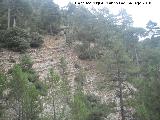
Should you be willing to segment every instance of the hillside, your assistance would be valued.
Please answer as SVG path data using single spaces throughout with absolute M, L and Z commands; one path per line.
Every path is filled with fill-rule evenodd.
M 0 120 L 89 120 L 159 120 L 160 118 L 160 71 L 160 26 L 155 22 L 150 20 L 146 24 L 146 28 L 134 27 L 134 21 L 132 17 L 125 9 L 121 9 L 117 14 L 113 14 L 108 8 L 90 9 L 85 6 L 71 3 L 66 6 L 61 8 L 51 0 L 0 0 Z
M 35 49 L 30 49 L 26 52 L 30 55 L 33 62 L 33 68 L 38 74 L 40 79 L 44 82 L 47 77 L 50 68 L 53 68 L 57 73 L 61 74 L 62 71 L 60 67 L 60 60 L 63 56 L 65 58 L 67 65 L 67 76 L 68 84 L 69 82 L 71 88 L 72 94 L 74 94 L 75 86 L 75 78 L 78 73 L 80 68 L 84 70 L 85 70 L 86 76 L 86 80 L 84 84 L 84 92 L 87 94 L 93 94 L 101 99 L 101 102 L 109 103 L 114 101 L 115 102 L 117 101 L 117 111 L 119 108 L 119 101 L 115 94 L 114 90 L 102 91 L 97 89 L 97 84 L 101 81 L 103 81 L 103 76 L 96 70 L 96 66 L 97 66 L 95 61 L 84 60 L 80 60 L 74 50 L 66 45 L 66 43 L 64 35 L 57 35 L 55 36 L 44 36 L 44 42 L 41 48 Z M 1 56 L 0 62 L 3 69 L 0 70 L 7 72 L 15 63 L 19 63 L 19 61 L 21 54 L 16 52 L 12 52 L 4 49 L 0 51 L 0 58 Z M 111 120 L 120 120 L 119 116 L 119 112 L 117 112 L 115 116 L 115 113 L 111 114 L 110 119 Z M 133 89 L 135 92 L 135 88 L 133 88 L 133 86 L 128 83 L 129 87 L 128 89 L 126 86 L 126 90 L 129 89 Z M 74 67 L 78 64 L 79 68 Z M 47 111 L 44 112 L 49 112 L 48 109 L 50 108 L 46 108 Z M 44 108 L 47 106 L 44 102 Z

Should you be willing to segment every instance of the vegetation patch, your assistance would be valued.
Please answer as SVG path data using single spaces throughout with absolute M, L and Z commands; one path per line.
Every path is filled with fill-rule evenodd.
M 80 45 L 78 45 L 76 46 L 76 50 L 78 54 L 78 57 L 83 60 L 88 60 L 99 59 L 101 55 L 100 56 L 99 50 L 95 47 L 90 47 L 90 44 L 88 43 L 84 43 Z
M 32 47 L 39 47 L 43 44 L 43 40 L 41 36 L 37 33 L 31 33 L 31 34 L 26 31 L 23 29 L 16 27 L 15 28 L 7 29 L 9 30 L 4 30 L 0 31 L 1 35 L 0 42 L 2 47 L 7 48 L 7 49 L 19 52 L 23 52 Z

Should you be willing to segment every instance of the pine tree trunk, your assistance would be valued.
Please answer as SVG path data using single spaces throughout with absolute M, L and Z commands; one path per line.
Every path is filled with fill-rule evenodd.
M 125 120 L 124 109 L 123 97 L 122 84 L 123 81 L 122 80 L 120 77 L 120 73 L 119 68 L 118 66 L 118 74 L 117 72 L 118 76 L 118 86 L 119 92 L 120 106 L 121 117 L 122 119 L 120 120 Z M 117 65 L 118 65 L 118 64 L 117 63 Z
M 53 112 L 54 116 L 53 114 L 53 120 L 57 120 L 56 115 L 56 111 L 55 104 L 55 100 L 54 96 L 55 98 L 55 94 L 52 96 L 53 100 Z
M 14 17 L 13 24 L 14 29 L 16 26 L 16 17 Z
M 125 120 L 124 109 L 123 97 L 122 86 L 122 81 L 120 79 L 119 84 L 119 91 L 120 103 L 121 115 L 122 119 L 120 120 Z
M 121 120 L 125 120 L 125 115 L 124 111 L 125 113 L 124 108 L 123 95 L 123 93 L 122 88 L 123 90 L 122 85 L 123 81 L 120 74 L 120 69 L 118 57 L 117 53 L 119 52 L 116 53 L 117 65 L 117 76 L 118 84 L 119 94 L 120 104 L 120 108 Z
M 136 61 L 137 66 L 139 66 L 139 58 L 137 53 L 137 49 L 135 48 Z
M 11 10 L 10 5 L 8 5 L 8 29 L 10 29 L 10 16 Z M 8 4 L 10 4 L 9 2 Z
M 136 47 L 135 46 L 135 50 L 136 60 L 136 65 L 140 68 L 139 58 L 138 55 Z M 142 77 L 141 73 L 138 73 L 137 76 L 137 78 L 141 78 Z
M 54 113 L 54 120 L 56 120 L 56 111 L 55 108 L 56 110 L 55 105 L 55 101 L 53 100 Z
M 53 34 L 52 25 L 50 25 L 50 32 L 52 36 Z

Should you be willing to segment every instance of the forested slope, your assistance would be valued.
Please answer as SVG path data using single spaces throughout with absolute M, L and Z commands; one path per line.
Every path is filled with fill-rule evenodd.
M 88 10 L 85 6 L 77 6 L 71 3 L 61 9 L 51 0 L 0 0 L 0 119 L 5 120 L 160 120 L 160 94 L 159 90 L 160 80 L 160 36 L 160 29 L 157 23 L 150 21 L 146 24 L 146 28 L 137 28 L 133 27 L 133 22 L 132 17 L 128 14 L 126 10 L 122 10 L 116 15 L 111 14 L 108 8 L 98 9 L 92 9 Z M 143 37 L 147 39 L 141 41 L 138 39 Z

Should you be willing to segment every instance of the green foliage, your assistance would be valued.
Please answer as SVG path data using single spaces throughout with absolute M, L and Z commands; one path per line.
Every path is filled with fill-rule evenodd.
M 137 119 L 144 120 L 153 120 L 151 119 L 157 120 L 160 118 L 160 114 L 159 116 L 160 110 L 159 104 L 160 102 L 160 97 L 159 86 L 160 84 L 159 77 L 160 79 L 159 72 L 160 59 L 159 54 L 160 54 L 159 50 L 155 47 L 151 49 L 148 48 L 143 51 L 143 63 L 141 69 L 141 73 L 142 71 L 143 79 L 142 78 L 141 82 L 137 82 L 138 86 L 139 87 L 137 87 L 139 91 L 136 96 L 136 115 Z M 152 44 L 149 45 L 152 46 Z M 145 40 L 144 42 L 146 42 Z
M 149 113 L 146 108 L 144 104 L 142 104 L 140 105 L 138 106 L 140 107 L 136 107 L 136 114 L 137 112 L 136 116 L 138 120 L 150 120 L 149 117 Z
M 102 120 L 108 116 L 109 114 L 109 113 L 113 112 L 112 108 L 116 105 L 110 103 L 110 105 L 106 105 L 105 103 L 101 103 L 100 99 L 94 95 L 84 95 L 84 93 L 80 90 L 79 90 L 75 93 L 74 98 L 74 100 L 72 104 L 71 105 L 72 110 L 73 120 Z
M 149 39 L 145 39 L 142 43 L 141 41 L 141 45 L 142 45 L 144 49 L 150 48 L 153 49 L 157 48 L 157 50 L 160 46 L 160 37 L 152 37 L 151 39 L 147 38 Z
M 78 120 L 87 120 L 90 113 L 89 109 L 87 105 L 87 99 L 83 91 L 84 81 L 85 83 L 86 77 L 84 73 L 84 71 L 80 70 L 80 71 L 75 78 L 75 82 L 77 83 L 74 95 L 73 101 L 71 103 L 71 107 L 72 119 L 75 120 L 75 119 Z
M 138 91 L 133 101 L 128 101 L 129 104 L 136 108 L 135 119 L 140 120 L 159 120 L 160 116 L 160 94 L 159 90 L 160 82 L 160 72 L 159 68 L 160 64 L 160 36 L 159 38 L 160 32 L 159 27 L 157 27 L 157 23 L 150 21 L 147 24 L 147 33 L 144 29 L 132 27 L 133 20 L 130 15 L 127 14 L 126 10 L 121 10 L 118 15 L 112 15 L 107 8 L 97 10 L 95 9 L 89 10 L 83 6 L 77 6 L 73 4 L 69 4 L 66 9 L 60 10 L 58 6 L 51 0 L 0 0 L 0 48 L 6 48 L 11 50 L 24 52 L 31 47 L 38 48 L 43 44 L 43 38 L 39 33 L 48 33 L 53 35 L 59 32 L 62 19 L 64 25 L 68 27 L 66 31 L 66 42 L 68 45 L 79 43 L 75 48 L 79 58 L 85 60 L 100 59 L 99 64 L 100 72 L 106 77 L 101 86 L 104 88 L 108 87 L 109 88 L 115 89 L 107 80 L 113 81 L 119 84 L 119 88 L 123 89 L 123 85 L 124 81 L 132 82 L 136 87 Z M 47 95 L 46 86 L 40 81 L 37 73 L 32 69 L 33 63 L 27 55 L 24 55 L 21 60 L 20 64 L 14 66 L 11 71 L 11 74 L 7 75 L 0 74 L 0 101 L 4 102 L 6 99 L 10 106 L 5 106 L 0 103 L 0 117 L 2 117 L 7 107 L 15 110 L 18 118 L 14 119 L 35 120 L 39 119 L 39 115 L 42 111 L 39 96 Z M 60 76 L 52 70 L 50 70 L 47 83 L 51 96 L 47 96 L 54 109 L 52 119 L 68 119 L 65 114 L 66 106 L 71 104 L 72 120 L 100 120 L 106 118 L 110 111 L 110 107 L 114 107 L 114 105 L 109 106 L 102 104 L 96 96 L 87 96 L 84 94 L 82 89 L 86 80 L 86 75 L 81 69 L 75 78 L 77 84 L 74 96 L 73 102 L 70 101 L 70 90 L 67 81 L 67 73 L 66 75 L 67 67 L 65 59 L 62 57 L 60 61 L 61 62 L 62 76 Z M 139 41 L 139 36 L 149 35 L 147 34 L 152 33 L 152 37 L 140 42 Z M 60 113 L 57 109 L 61 103 L 66 103 Z M 6 89 L 9 90 L 9 95 L 4 97 L 4 93 Z M 124 99 L 123 92 L 121 90 L 122 100 Z M 7 22 L 10 18 L 10 23 L 8 27 Z M 10 9 L 10 17 L 8 13 Z
M 41 47 L 42 43 L 43 45 L 43 40 L 42 36 L 38 33 L 36 32 L 31 33 L 31 37 L 30 35 L 31 39 L 30 46 L 34 48 Z
M 36 88 L 39 92 L 41 95 L 46 95 L 47 93 L 46 88 L 47 87 L 43 84 L 44 83 L 39 80 L 39 76 L 38 75 L 32 67 L 33 65 L 33 63 L 30 57 L 31 56 L 29 56 L 26 54 L 22 56 L 21 59 L 20 65 L 22 69 L 22 71 L 26 73 L 28 77 L 28 81 L 33 83 L 34 84 Z
M 28 81 L 28 78 L 27 73 L 23 72 L 21 67 L 18 65 L 16 65 L 13 67 L 12 74 L 13 79 L 12 79 L 10 84 L 11 88 L 11 92 L 13 104 L 17 104 L 18 101 L 19 107 L 19 112 L 16 113 L 18 117 L 17 119 L 21 119 L 21 117 L 25 120 L 32 119 L 30 120 L 35 120 L 39 118 L 39 114 L 41 111 L 41 105 L 39 99 L 39 93 L 35 87 L 36 86 L 32 83 Z
M 10 29 L 5 31 L 1 41 L 4 45 L 4 47 L 15 51 L 24 51 L 30 47 L 29 41 L 29 37 L 27 33 L 22 29 L 18 28 L 12 28 L 14 29 Z
M 7 28 L 7 9 L 8 5 L 7 7 L 7 1 L 3 0 L 0 0 L 0 30 L 2 30 L 3 28 L 3 30 Z
M 81 90 L 78 90 L 74 96 L 74 100 L 72 104 L 71 103 L 72 112 L 72 116 L 73 118 L 71 119 L 76 120 L 87 120 L 89 113 L 90 113 L 88 108 L 87 107 L 86 102 L 86 98 L 84 94 Z
M 104 103 L 101 103 L 100 99 L 94 95 L 88 95 L 87 98 L 87 102 L 89 109 L 90 107 L 90 112 L 89 116 L 87 120 L 103 120 L 104 118 L 108 118 L 106 117 L 110 114 L 109 113 L 113 112 L 113 109 L 111 108 L 115 107 L 115 105 L 111 103 L 108 105 Z
M 7 31 L 3 30 L 0 30 L 0 46 L 1 48 L 4 47 L 4 40 L 5 32 Z
M 32 65 L 33 67 L 33 63 L 29 55 L 25 54 L 21 56 L 21 58 L 20 62 L 21 60 L 20 65 L 21 67 L 24 72 L 28 72 L 32 73 L 33 72 Z
M 106 103 L 102 104 L 100 99 L 97 96 L 93 95 L 85 95 L 83 91 L 83 87 L 86 80 L 86 76 L 83 70 L 80 70 L 76 77 L 75 78 L 75 82 L 77 83 L 74 95 L 73 102 L 71 104 L 71 109 L 73 120 L 77 119 L 78 120 L 102 120 L 107 117 L 108 114 L 112 112 L 112 107 L 114 107 L 114 105 L 112 104 L 108 105 L 104 104 Z
M 1 100 L 0 107 L 0 118 L 3 118 L 4 112 L 6 108 L 5 107 L 3 104 L 5 102 L 6 102 L 4 98 L 4 92 L 7 88 L 7 80 L 5 75 L 1 73 L 0 74 L 0 102 Z M 6 97 L 6 96 L 5 95 L 5 97 Z
M 67 69 L 67 63 L 64 57 L 61 57 L 60 62 L 60 66 L 62 70 L 62 75 L 64 78 L 65 73 L 66 75 Z
M 69 108 L 70 100 L 71 99 L 70 96 L 71 96 L 70 89 L 67 83 L 66 79 L 63 78 L 63 75 L 61 80 L 61 76 L 52 69 L 50 69 L 49 72 L 48 77 L 46 79 L 47 83 L 46 83 L 48 88 L 49 94 L 44 99 L 51 107 L 52 108 L 52 112 L 47 115 L 47 114 L 45 115 L 49 117 L 47 118 L 54 119 L 69 119 L 70 115 L 71 114 L 67 114 L 70 112 L 68 108 Z
M 8 3 L 7 2 L 8 6 L 6 7 L 10 7 L 11 10 L 10 15 L 11 13 L 10 20 L 11 18 L 11 23 L 13 26 L 14 28 L 14 21 L 16 24 L 16 26 L 21 27 L 26 27 L 27 24 L 26 23 L 27 19 L 31 16 L 32 10 L 32 9 L 28 1 L 29 0 L 14 0 L 10 1 L 11 0 L 7 1 Z
M 54 86 L 57 86 L 60 81 L 60 77 L 57 73 L 56 74 L 52 68 L 50 71 L 50 79 L 49 79 L 51 83 L 53 83 Z
M 86 59 L 91 60 L 100 58 L 100 55 L 98 49 L 94 48 L 95 47 L 91 48 L 89 43 L 83 43 L 82 45 L 78 45 L 76 46 L 76 50 L 78 54 L 80 59 L 84 60 L 88 60 Z
M 6 76 L 4 74 L 0 73 L 0 96 L 2 97 L 3 96 L 3 92 L 7 87 L 7 83 Z
M 15 36 L 11 38 L 8 38 L 6 41 L 6 45 L 5 46 L 9 49 L 13 50 L 14 51 L 22 51 L 20 52 L 26 51 L 29 47 L 30 49 L 30 46 L 28 42 L 24 39 L 16 36 Z
M 27 75 L 25 72 L 24 74 L 20 66 L 16 65 L 15 65 L 12 70 L 12 74 L 13 80 L 11 81 L 11 85 L 12 91 L 15 93 L 12 94 L 15 98 L 16 99 L 22 98 L 26 88 L 25 84 L 26 86 L 27 82 Z
M 60 11 L 58 5 L 54 4 L 54 2 L 50 0 L 44 0 L 46 1 L 41 0 L 37 1 L 38 0 L 1 0 L 0 3 L 0 29 L 6 30 L 7 29 L 7 25 L 9 28 L 10 25 L 11 28 L 16 26 L 21 28 L 29 30 L 31 32 L 49 33 L 54 34 L 58 33 L 61 21 L 61 16 Z M 10 16 L 8 16 L 8 11 L 10 8 Z M 8 25 L 8 21 L 10 21 L 10 22 L 9 26 Z
M 0 100 L 2 104 L 0 104 L 0 118 L 4 119 L 10 119 L 12 118 L 6 114 L 8 114 L 8 110 L 13 109 L 14 115 L 11 116 L 15 119 L 32 120 L 38 120 L 40 119 L 40 115 L 42 112 L 42 106 L 40 97 L 43 95 L 46 95 L 46 87 L 39 79 L 37 75 L 36 77 L 36 73 L 32 68 L 33 63 L 28 55 L 24 55 L 21 59 L 20 64 L 15 64 L 11 70 L 10 74 L 5 74 L 7 75 L 0 74 Z
M 153 80 L 147 79 L 145 80 L 143 80 L 143 82 L 139 89 L 140 90 L 138 94 L 137 92 L 136 103 L 136 117 L 141 120 L 149 120 L 151 119 L 158 120 L 160 116 L 159 115 L 159 110 L 160 112 L 159 105 L 159 100 L 160 102 L 159 93 L 159 87 L 158 87 L 160 83 L 159 82 L 159 81 L 152 79 Z
M 102 51 L 103 47 L 109 45 L 108 43 L 112 40 L 115 35 L 116 34 L 120 34 L 119 32 L 120 30 L 118 26 L 114 23 L 118 22 L 114 16 L 110 14 L 108 10 L 104 9 L 94 10 L 96 9 L 89 10 L 83 6 L 80 6 L 76 7 L 75 5 L 71 4 L 70 3 L 67 7 L 68 9 L 63 11 L 66 15 L 66 20 L 68 27 L 69 25 L 69 30 L 67 30 L 66 35 L 67 36 L 66 41 L 69 44 L 71 44 L 75 42 L 79 42 L 82 43 L 76 46 L 76 50 L 80 59 L 87 59 L 91 60 L 93 59 L 97 59 L 101 57 L 101 55 L 100 51 Z M 127 16 L 127 13 L 124 14 Z
M 37 1 L 29 0 L 29 4 L 30 3 L 32 8 L 33 8 L 32 12 L 31 19 L 29 19 L 30 26 L 29 24 L 29 26 L 31 31 L 36 32 L 38 32 L 42 34 L 46 34 L 47 33 L 52 34 L 56 34 L 60 31 L 59 30 L 61 19 L 60 11 L 58 5 L 56 5 L 53 1 L 49 0 L 44 0 L 46 1 L 41 0 Z
M 16 27 L 14 28 L 12 28 L 8 30 L 6 30 L 6 33 L 4 37 L 5 37 L 5 40 L 8 36 L 8 38 L 12 38 L 14 36 L 19 36 L 21 38 L 27 39 L 28 37 L 28 36 L 27 32 L 23 29 Z
M 83 69 L 80 69 L 78 74 L 76 75 L 75 79 L 74 79 L 77 84 L 77 89 L 81 89 L 82 85 L 83 87 L 86 81 L 86 75 Z
M 10 49 L 16 51 L 24 52 L 25 51 L 29 48 L 32 47 L 39 47 L 43 44 L 43 40 L 41 36 L 37 33 L 32 33 L 30 34 L 23 29 L 19 28 L 15 27 L 17 28 L 12 28 L 8 30 L 4 31 L 5 30 L 1 31 L 2 36 L 1 34 L 1 37 L 0 42 L 2 45 L 2 47 Z
M 25 71 L 28 75 L 28 80 L 31 82 L 35 82 L 39 80 L 38 77 L 39 79 L 39 77 L 33 69 L 32 70 L 33 62 L 31 60 L 30 56 L 29 56 L 26 54 L 22 56 L 21 59 L 20 65 L 24 73 Z

